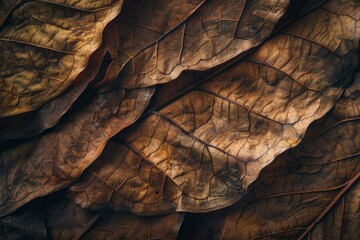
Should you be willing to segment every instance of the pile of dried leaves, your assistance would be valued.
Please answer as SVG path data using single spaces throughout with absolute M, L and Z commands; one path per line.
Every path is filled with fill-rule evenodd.
M 0 0 L 0 239 L 281 239 L 360 239 L 360 76 L 357 72 L 359 66 L 360 22 L 360 0 L 81 0 Z

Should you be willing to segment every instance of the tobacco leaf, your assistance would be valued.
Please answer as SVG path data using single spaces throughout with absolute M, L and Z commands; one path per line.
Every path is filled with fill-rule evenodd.
M 105 32 L 105 39 L 110 54 L 113 60 L 109 67 L 106 75 L 100 84 L 103 84 L 117 77 L 125 64 L 131 61 L 136 55 L 150 46 L 155 42 L 160 40 L 180 24 L 188 19 L 206 0 L 199 0 L 190 1 L 182 0 L 151 0 L 144 2 L 140 0 L 133 0 L 131 1 L 125 1 L 120 13 L 108 26 L 108 31 Z
M 0 119 L 0 142 L 5 140 L 12 139 L 28 138 L 39 134 L 45 130 L 56 125 L 64 114 L 69 110 L 72 105 L 78 98 L 92 80 L 93 81 L 97 74 L 101 65 L 99 63 L 104 57 L 106 51 L 104 42 L 89 58 L 89 62 L 84 71 L 79 74 L 76 78 L 73 85 L 62 94 L 46 103 L 45 105 L 34 111 Z
M 89 57 L 99 46 L 102 40 L 102 32 L 107 23 L 113 19 L 119 12 L 122 4 L 122 0 L 101 1 L 89 0 L 84 1 L 66 0 L 54 0 L 50 1 L 16 1 L 9 2 L 1 1 L 0 6 L 5 6 L 0 12 L 0 110 L 0 117 L 10 116 L 34 110 L 60 94 L 73 84 L 77 76 L 87 65 Z
M 154 0 L 144 1 L 137 0 L 125 2 L 124 9 L 114 22 L 113 26 L 114 30 L 108 38 L 109 50 L 114 60 L 110 67 L 108 76 L 115 77 L 120 73 L 122 87 L 132 88 L 142 86 L 149 86 L 170 81 L 178 77 L 183 70 L 206 70 L 224 62 L 256 46 L 269 36 L 278 21 L 283 15 L 289 5 L 289 0 L 271 1 L 258 0 L 250 1 L 216 0 L 176 1 Z
M 360 155 L 359 151 L 360 145 L 360 97 L 358 89 L 360 77 L 347 90 L 337 104 L 325 117 L 313 123 L 302 142 L 296 147 L 287 151 L 279 156 L 268 166 L 263 171 L 260 176 L 251 187 L 251 191 L 241 201 L 229 208 L 213 213 L 193 215 L 183 228 L 179 239 L 360 239 L 360 207 Z
M 120 144 L 110 148 L 69 190 L 68 197 L 85 208 L 94 209 L 112 208 L 118 210 L 130 211 L 145 215 L 176 211 L 203 212 L 223 208 L 232 204 L 245 194 L 247 188 L 258 176 L 260 171 L 282 152 L 297 145 L 303 137 L 309 124 L 325 115 L 334 105 L 346 86 L 352 78 L 353 72 L 358 63 L 358 51 L 359 33 L 353 30 L 358 22 L 353 15 L 347 15 L 346 11 L 355 11 L 353 5 L 333 0 L 290 25 L 280 33 L 273 37 L 239 63 L 198 86 L 183 96 L 161 109 L 154 109 L 146 114 L 146 118 L 122 132 L 117 138 Z
M 85 103 L 75 111 L 71 112 L 66 119 L 62 120 L 55 128 L 39 137 L 31 139 L 14 147 L 3 150 L 0 154 L 1 163 L 0 168 L 0 216 L 6 215 L 31 200 L 65 187 L 78 178 L 82 172 L 102 151 L 108 139 L 135 121 L 141 114 L 148 103 L 153 93 L 153 89 L 142 89 L 126 91 L 120 88 L 113 88 L 107 91 L 101 89 L 90 101 Z

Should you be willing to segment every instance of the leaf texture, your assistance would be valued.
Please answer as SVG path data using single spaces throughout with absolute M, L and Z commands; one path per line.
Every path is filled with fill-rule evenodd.
M 168 1 L 160 0 L 151 0 L 144 2 L 140 0 L 134 0 L 132 1 L 125 1 L 120 14 L 108 26 L 108 31 L 105 32 L 105 38 L 109 52 L 113 60 L 110 65 L 107 73 L 102 82 L 103 83 L 107 82 L 116 78 L 126 63 L 130 62 L 135 56 L 168 34 L 180 24 L 188 19 L 206 0 L 196 0 L 192 1 L 180 0 L 172 0 Z
M 187 225 L 188 229 L 184 228 L 186 234 L 182 233 L 181 239 L 337 239 L 360 239 L 359 227 L 360 219 L 360 190 L 359 186 L 360 170 L 360 163 L 359 152 L 360 140 L 358 131 L 360 122 L 360 97 L 358 91 L 351 91 L 359 85 L 360 79 L 355 82 L 348 90 L 352 94 L 342 97 L 332 111 L 323 118 L 311 125 L 307 134 L 301 144 L 277 157 L 262 173 L 252 186 L 249 194 L 242 200 L 228 209 L 212 213 L 194 216 Z M 218 231 L 210 232 L 211 228 Z M 194 226 L 199 223 L 202 227 Z
M 0 0 L 0 239 L 215 239 L 360 239 L 360 133 L 360 4 L 358 0 L 206 0 L 83 0 Z
M 45 130 L 52 127 L 57 124 L 63 115 L 69 110 L 72 105 L 78 98 L 90 82 L 94 81 L 101 65 L 99 63 L 104 57 L 106 51 L 105 44 L 102 44 L 92 55 L 87 66 L 84 71 L 79 74 L 75 80 L 73 85 L 63 93 L 57 97 L 51 100 L 37 110 L 27 113 L 4 118 L 0 120 L 0 128 L 2 124 L 3 126 L 0 132 L 0 142 L 11 139 L 29 138 L 39 134 Z
M 0 12 L 0 113 L 0 117 L 10 116 L 30 111 L 40 107 L 69 88 L 82 70 L 86 67 L 89 57 L 101 44 L 102 32 L 107 23 L 113 19 L 120 12 L 122 0 L 100 1 L 88 0 L 84 1 L 66 0 L 53 0 L 51 1 L 20 1 L 4 3 L 2 0 L 0 5 L 6 6 Z
M 289 5 L 289 0 L 271 1 L 256 0 L 252 1 L 215 0 L 177 1 L 159 1 L 151 0 L 144 3 L 139 0 L 130 2 L 115 21 L 114 32 L 110 37 L 109 51 L 115 60 L 109 69 L 109 76 L 115 77 L 121 71 L 120 75 L 122 87 L 132 88 L 142 86 L 149 86 L 170 81 L 179 76 L 183 70 L 206 70 L 224 62 L 256 46 L 269 36 L 278 21 L 283 15 Z M 117 37 L 116 41 L 112 40 L 114 35 Z
M 353 72 L 358 63 L 358 53 L 359 31 L 349 31 L 358 25 L 358 20 L 346 12 L 354 8 L 352 3 L 339 5 L 339 1 L 333 0 L 297 21 L 269 40 L 246 58 L 231 68 L 200 85 L 185 95 L 166 106 L 148 113 L 148 117 L 124 131 L 117 137 L 119 144 L 112 147 L 70 188 L 68 196 L 81 206 L 92 209 L 109 208 L 134 212 L 147 215 L 175 211 L 203 212 L 222 208 L 232 204 L 245 194 L 247 188 L 258 176 L 261 170 L 279 154 L 297 145 L 303 137 L 310 123 L 326 114 L 334 105 L 352 77 Z M 311 26 L 309 22 L 318 22 Z
M 0 216 L 6 215 L 31 200 L 65 187 L 78 178 L 82 172 L 102 151 L 108 139 L 135 121 L 147 105 L 153 93 L 153 89 L 144 89 L 125 91 L 116 87 L 111 90 L 100 92 L 90 101 L 84 104 L 82 108 L 72 113 L 52 130 L 40 137 L 34 138 L 14 147 L 3 150 L 0 154 L 1 163 L 0 168 Z

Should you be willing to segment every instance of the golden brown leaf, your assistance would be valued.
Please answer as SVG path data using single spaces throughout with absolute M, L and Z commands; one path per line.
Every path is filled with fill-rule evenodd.
M 99 92 L 90 102 L 86 102 L 78 111 L 73 111 L 53 129 L 40 137 L 29 140 L 24 143 L 2 151 L 0 155 L 1 162 L 0 169 L 0 215 L 2 216 L 11 212 L 32 199 L 45 195 L 68 185 L 79 177 L 82 172 L 102 151 L 108 139 L 135 121 L 147 105 L 153 93 L 153 89 L 143 89 L 127 91 L 124 94 L 124 89 L 113 88 L 112 90 Z
M 46 103 L 46 104 L 35 111 L 8 117 L 0 119 L 0 142 L 3 140 L 25 138 L 32 137 L 57 124 L 61 118 L 69 109 L 85 89 L 90 82 L 93 81 L 101 65 L 99 63 L 104 57 L 106 51 L 104 43 L 89 57 L 89 62 L 84 71 L 79 74 L 75 80 L 73 85 L 62 94 Z
M 360 150 L 360 97 L 356 91 L 348 96 L 344 95 L 331 112 L 311 126 L 302 143 L 293 149 L 289 150 L 278 157 L 268 166 L 263 171 L 260 176 L 251 187 L 251 191 L 244 199 L 228 209 L 209 214 L 195 215 L 183 230 L 181 239 L 338 239 L 360 239 L 360 225 Z M 360 84 L 360 78 L 348 89 L 349 93 Z M 211 228 L 218 231 L 209 232 Z
M 326 114 L 334 105 L 352 77 L 353 72 L 358 63 L 358 45 L 360 33 L 352 30 L 359 22 L 356 17 L 347 15 L 346 11 L 352 11 L 354 5 L 333 0 L 290 25 L 236 65 L 202 84 L 180 98 L 159 110 L 155 109 L 143 120 L 121 133 L 118 137 L 122 154 L 112 150 L 104 157 L 112 160 L 104 162 L 103 156 L 90 171 L 86 171 L 78 182 L 70 188 L 69 197 L 82 206 L 90 209 L 109 208 L 132 211 L 141 214 L 158 214 L 163 212 L 178 211 L 203 212 L 225 207 L 235 202 L 246 192 L 246 188 L 258 177 L 260 171 L 273 160 L 276 156 L 299 143 L 310 123 Z M 121 175 L 130 176 L 118 179 L 114 178 Z
M 107 23 L 119 13 L 123 0 L 111 0 L 103 1 L 87 0 L 83 1 L 69 0 L 53 0 L 51 1 L 21 1 L 5 3 L 2 0 L 0 5 L 6 6 L 0 12 L 0 118 L 30 111 L 40 107 L 53 98 L 65 91 L 74 81 L 80 72 L 86 67 L 89 57 L 101 44 L 102 32 Z
M 100 210 L 105 206 L 118 210 L 134 210 L 136 212 L 156 212 L 159 208 L 165 211 L 174 207 L 173 203 L 181 194 L 181 189 L 160 169 L 150 163 L 126 145 L 121 144 L 114 142 L 109 142 L 103 153 L 100 156 L 86 171 L 86 177 L 82 177 L 82 180 L 74 185 L 68 193 L 68 198 L 75 198 L 77 202 L 85 207 L 89 204 L 87 201 L 91 201 L 91 205 L 92 210 Z
M 114 23 L 114 29 L 109 37 L 109 50 L 114 59 L 109 69 L 113 78 L 122 70 L 120 77 L 122 86 L 129 87 L 149 86 L 170 81 L 176 78 L 183 70 L 204 70 L 222 63 L 256 46 L 269 36 L 278 21 L 286 10 L 289 0 L 271 1 L 257 0 L 249 1 L 243 0 L 239 1 L 229 0 L 198 0 L 194 1 L 176 0 L 167 1 L 163 0 L 148 0 L 145 5 L 139 0 L 127 2 L 126 6 Z M 117 36 L 115 42 L 113 36 Z
M 125 1 L 121 12 L 117 18 L 109 24 L 105 33 L 105 40 L 110 53 L 113 60 L 109 67 L 106 75 L 101 83 L 102 84 L 111 80 L 117 77 L 124 66 L 133 58 L 142 51 L 171 32 L 180 24 L 188 19 L 206 0 L 195 0 L 191 1 L 181 0 L 149 0 L 145 2 L 138 0 L 131 1 Z

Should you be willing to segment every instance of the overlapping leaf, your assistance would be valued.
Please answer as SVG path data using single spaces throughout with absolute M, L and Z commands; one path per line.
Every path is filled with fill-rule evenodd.
M 183 219 L 183 214 L 172 214 L 163 216 L 151 217 L 142 217 L 129 214 L 110 211 L 98 213 L 90 212 L 83 209 L 69 200 L 60 199 L 49 201 L 44 207 L 45 215 L 44 220 L 46 224 L 50 237 L 55 240 L 72 239 L 96 239 L 100 240 L 111 239 L 175 239 Z
M 30 111 L 43 105 L 48 101 L 65 91 L 74 81 L 80 72 L 86 67 L 89 57 L 101 44 L 102 32 L 107 23 L 113 19 L 119 12 L 122 4 L 122 0 L 97 1 L 91 0 L 82 1 L 68 0 L 62 1 L 55 0 L 51 1 L 1 1 L 0 6 L 5 6 L 0 11 L 0 118 Z
M 147 86 L 167 82 L 177 77 L 184 70 L 205 70 L 224 62 L 256 46 L 269 36 L 278 21 L 283 15 L 289 5 L 289 0 L 271 1 L 256 0 L 252 1 L 214 0 L 179 1 L 151 0 L 145 2 L 137 0 L 127 2 L 122 12 L 114 23 L 114 31 L 109 38 L 109 51 L 114 59 L 110 67 L 108 76 L 116 77 L 122 69 L 121 82 L 123 87 L 130 87 Z
M 79 177 L 83 170 L 100 154 L 109 138 L 116 134 L 121 130 L 134 122 L 140 115 L 149 101 L 153 93 L 153 89 L 143 89 L 127 91 L 117 88 L 113 88 L 110 90 L 101 92 L 101 91 L 79 109 L 73 112 L 52 130 L 42 136 L 29 140 L 22 144 L 3 150 L 0 154 L 0 216 L 4 215 L 13 211 L 20 206 L 33 199 L 47 194 L 66 186 Z
M 82 239 L 116 240 L 119 239 L 152 239 L 171 240 L 176 239 L 178 231 L 183 219 L 183 214 L 176 213 L 162 216 L 142 217 L 124 213 L 105 212 L 98 221 L 94 224 L 92 228 L 88 230 Z
M 75 80 L 73 85 L 59 96 L 46 103 L 46 104 L 36 111 L 4 118 L 0 120 L 0 140 L 15 139 L 32 137 L 55 125 L 68 110 L 81 94 L 89 83 L 94 79 L 101 65 L 100 64 L 105 54 L 105 44 L 102 44 L 92 55 L 87 66 L 84 71 L 79 74 Z
M 109 212 L 111 211 L 97 213 L 88 211 L 80 207 L 71 201 L 63 199 L 60 194 L 51 195 L 42 199 L 32 203 L 26 208 L 20 209 L 14 213 L 6 217 L 0 218 L 0 239 L 52 239 L 56 240 L 77 239 L 162 239 L 176 239 L 177 234 L 183 219 L 184 214 L 175 214 L 153 217 L 143 217 L 132 215 L 127 213 Z
M 360 6 L 357 0 L 309 1 L 270 0 L 239 1 L 131 0 L 123 2 L 118 0 L 100 1 L 96 0 L 0 1 L 0 95 L 0 132 L 0 235 L 0 239 L 175 239 L 184 215 L 175 211 L 205 212 L 228 207 L 211 213 L 187 215 L 178 239 L 359 239 L 360 210 L 359 161 L 360 77 L 344 91 L 359 64 L 360 20 Z M 96 91 L 93 85 L 74 103 L 93 79 L 107 85 Z M 148 105 L 155 89 L 156 95 L 142 119 L 132 126 Z M 46 198 L 30 201 L 71 185 L 71 188 Z M 235 57 L 233 67 L 215 66 Z M 295 21 L 290 22 L 315 6 L 314 10 Z M 106 24 L 118 14 L 122 6 L 124 11 L 110 24 Z M 100 39 L 106 25 L 107 29 L 101 48 Z M 175 80 L 155 88 L 142 88 Z M 108 143 L 109 138 L 128 127 Z M 30 140 L 11 140 L 33 136 Z M 64 191 L 71 200 L 63 200 Z M 274 29 L 277 23 L 276 32 L 266 39 Z M 193 76 L 201 76 L 195 84 Z
M 110 65 L 104 81 L 109 80 L 113 80 L 118 74 L 124 64 L 141 52 L 166 36 L 173 37 L 171 32 L 180 25 L 185 23 L 205 2 L 200 0 L 191 2 L 167 1 L 150 1 L 145 4 L 140 1 L 132 1 L 126 2 L 123 10 L 120 16 L 112 23 L 108 27 L 106 34 L 107 47 L 114 60 Z M 48 103 L 39 110 L 31 114 L 17 116 L 14 118 L 3 119 L 4 130 L 1 134 L 1 139 L 13 139 L 33 136 L 54 125 L 58 122 L 61 116 L 65 113 L 98 71 L 105 48 L 97 50 L 97 54 L 94 53 L 89 63 L 84 71 L 74 80 L 75 86 L 69 89 L 61 95 Z M 10 17 L 14 9 L 21 5 L 20 1 L 16 3 L 4 5 L 4 19 Z M 281 12 L 277 13 L 276 19 L 281 17 L 287 4 L 284 3 L 281 7 L 283 8 Z M 267 35 L 259 39 L 256 45 L 260 42 L 270 33 L 276 21 L 269 28 Z M 89 7 L 97 2 L 85 2 L 84 7 Z M 235 4 L 245 5 L 245 2 L 241 2 Z M 252 7 L 248 6 L 246 11 L 250 11 Z M 261 17 L 256 21 L 262 22 Z M 234 56 L 228 56 L 226 59 L 232 58 Z M 276 11 L 276 6 L 275 8 L 270 11 Z M 207 8 L 212 7 L 212 3 Z M 264 4 L 263 9 L 267 8 Z M 244 50 L 239 49 L 240 53 Z M 124 56 L 128 56 L 127 60 Z
M 352 73 L 358 62 L 358 52 L 359 32 L 353 30 L 360 21 L 345 11 L 353 11 L 354 5 L 350 3 L 333 0 L 295 22 L 278 34 L 236 65 L 192 90 L 187 94 L 162 109 L 153 111 L 147 118 L 122 133 L 118 138 L 120 142 L 113 147 L 90 168 L 77 183 L 70 188 L 69 197 L 82 206 L 92 209 L 113 208 L 119 210 L 128 210 L 141 214 L 158 214 L 162 212 L 181 211 L 201 212 L 222 208 L 233 203 L 246 192 L 248 185 L 256 179 L 261 169 L 271 162 L 277 155 L 299 143 L 310 123 L 321 117 L 331 109 L 352 77 Z
M 312 124 L 306 136 L 301 144 L 279 156 L 272 164 L 265 168 L 257 181 L 253 185 L 250 193 L 241 201 L 228 209 L 219 211 L 213 214 L 195 215 L 186 227 L 188 227 L 180 239 L 360 239 L 360 190 L 359 186 L 360 170 L 360 133 L 360 96 L 357 88 L 360 82 L 360 77 L 348 90 L 331 112 L 322 119 Z

